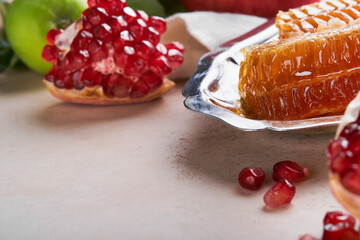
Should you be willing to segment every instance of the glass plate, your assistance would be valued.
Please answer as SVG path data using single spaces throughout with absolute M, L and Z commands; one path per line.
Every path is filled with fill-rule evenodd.
M 238 90 L 239 62 L 243 61 L 243 56 L 240 50 L 251 45 L 258 44 L 274 39 L 278 38 L 278 31 L 274 24 L 274 19 L 270 19 L 269 21 L 249 32 L 237 38 L 223 44 L 214 51 L 204 55 L 200 60 L 196 72 L 186 84 L 183 90 L 183 94 L 186 98 L 184 104 L 188 109 L 211 116 L 239 129 L 246 131 L 254 131 L 266 129 L 277 131 L 284 131 L 320 128 L 330 128 L 338 125 L 342 116 L 333 116 L 319 117 L 301 120 L 284 121 L 255 120 L 246 118 L 236 113 L 236 109 L 240 108 L 240 96 Z

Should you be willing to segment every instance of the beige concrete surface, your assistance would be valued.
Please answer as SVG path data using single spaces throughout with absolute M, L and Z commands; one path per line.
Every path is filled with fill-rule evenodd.
M 184 98 L 181 94 L 182 82 L 161 99 L 150 103 L 127 106 L 99 107 L 83 106 L 61 102 L 49 95 L 41 81 L 43 76 L 25 71 L 15 73 L 10 72 L 0 75 L 0 239 L 68 240 L 133 239 L 176 240 L 255 239 L 297 239 L 301 234 L 310 233 L 321 238 L 323 216 L 329 210 L 343 210 L 333 197 L 328 184 L 325 150 L 333 134 L 318 134 L 280 133 L 267 131 L 257 132 L 242 132 L 210 117 L 187 110 L 183 105 Z M 282 160 L 293 160 L 309 168 L 311 173 L 307 181 L 297 185 L 297 192 L 291 205 L 269 212 L 264 208 L 262 198 L 267 189 L 273 184 L 271 177 L 272 164 Z M 241 190 L 237 183 L 237 175 L 242 168 L 247 166 L 263 167 L 267 175 L 265 186 L 259 192 L 249 193 Z

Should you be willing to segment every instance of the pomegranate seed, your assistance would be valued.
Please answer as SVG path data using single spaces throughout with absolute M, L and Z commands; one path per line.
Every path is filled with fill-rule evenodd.
M 161 56 L 166 56 L 168 52 L 166 46 L 160 43 L 156 45 L 156 51 L 155 55 L 156 57 Z
M 56 87 L 61 88 L 71 89 L 73 87 L 72 82 L 70 76 L 63 71 L 59 71 L 56 77 L 56 79 L 54 83 Z
M 91 32 L 84 30 L 82 30 L 75 38 L 72 44 L 72 48 L 75 49 L 84 49 L 88 48 L 91 43 L 93 40 L 93 35 Z
M 62 33 L 64 31 L 61 29 L 51 29 L 47 34 L 46 38 L 48 43 L 53 44 L 55 44 L 55 40 L 56 36 Z
M 106 41 L 111 39 L 112 35 L 112 30 L 110 26 L 108 24 L 104 23 L 103 24 L 96 26 L 95 26 L 93 30 L 94 32 L 95 37 L 99 39 L 104 40 Z
M 130 76 L 137 76 L 141 75 L 141 74 L 144 70 L 146 66 L 146 62 L 142 59 L 140 58 L 136 58 L 136 56 L 134 57 L 128 58 L 128 62 L 125 66 L 125 75 Z
M 166 23 L 165 19 L 164 19 L 160 17 L 152 16 L 151 19 L 150 17 L 151 25 L 160 35 L 164 33 L 166 30 Z
M 305 177 L 308 173 L 308 169 L 300 166 L 296 163 L 291 161 L 283 161 L 276 163 L 273 168 L 273 177 L 274 181 L 278 181 L 283 179 L 287 179 L 289 181 L 293 183 L 298 183 L 303 181 Z
M 136 20 L 137 19 L 137 15 L 135 11 L 131 8 L 130 7 L 126 7 L 124 8 L 123 9 L 123 15 L 122 15 L 125 21 L 129 24 L 130 24 Z
M 262 186 L 265 179 L 265 175 L 264 171 L 260 168 L 250 168 L 249 167 L 242 169 L 242 170 L 239 174 L 238 179 L 238 183 L 244 188 L 250 190 L 259 190 Z
M 144 35 L 144 39 L 146 39 L 150 42 L 155 46 L 159 43 L 160 39 L 160 34 L 152 27 L 148 27 L 145 31 Z
M 148 13 L 147 15 L 144 11 L 140 10 L 137 10 L 136 12 L 138 16 L 139 17 L 146 22 L 150 21 L 149 20 L 149 18 Z
M 98 6 L 100 4 L 101 0 L 89 0 L 87 1 L 89 8 L 92 8 Z
M 90 58 L 89 52 L 86 50 L 82 49 L 82 50 L 75 51 L 71 53 L 70 54 L 69 63 L 74 69 L 78 69 L 83 67 L 89 62 Z
M 283 180 L 278 181 L 272 188 L 268 190 L 264 196 L 264 201 L 265 205 L 271 208 L 279 207 L 290 203 L 292 200 L 294 196 L 296 191 L 295 187 L 292 183 L 285 179 L 281 179 Z
M 114 87 L 119 81 L 122 77 L 121 75 L 114 73 L 116 74 L 110 74 L 105 76 L 103 82 L 102 86 L 104 94 L 110 97 L 114 97 L 113 89 Z
M 99 7 L 103 7 L 109 13 L 114 15 L 118 15 L 121 14 L 124 7 L 127 7 L 127 2 L 124 0 L 113 0 L 111 1 L 105 1 L 99 5 Z
M 145 29 L 147 26 L 143 19 L 137 19 L 136 21 L 132 23 L 129 27 L 129 31 L 132 36 L 133 36 L 135 40 L 139 41 L 143 39 Z
M 149 92 L 150 90 L 148 86 L 142 82 L 140 80 L 133 85 L 130 95 L 131 98 L 140 98 L 146 96 Z
M 43 50 L 42 53 L 42 57 L 45 61 L 55 64 L 57 60 L 56 52 L 57 50 L 55 46 L 53 45 L 46 45 Z
M 55 67 L 54 67 L 45 75 L 45 79 L 50 82 L 54 82 L 58 73 L 59 73 L 59 69 Z
M 98 8 L 92 8 L 88 9 L 83 12 L 84 18 L 87 21 L 94 26 L 98 25 L 105 22 L 108 18 L 108 14 L 105 9 L 97 7 Z
M 150 63 L 150 69 L 156 74 L 160 77 L 166 76 L 167 75 L 171 73 L 172 69 L 170 64 L 166 57 L 162 56 L 154 60 Z
M 92 68 L 88 68 L 86 69 L 85 69 L 82 75 L 82 83 L 87 87 L 91 87 L 95 86 L 100 85 L 102 81 L 102 77 L 103 77 L 101 73 L 96 71 L 92 70 Z
M 148 41 L 144 40 L 143 41 L 136 43 L 134 47 L 138 56 L 143 59 L 148 61 L 151 55 L 152 56 L 154 54 L 155 50 L 154 46 Z
M 350 215 L 341 213 L 342 212 L 328 212 L 325 217 L 324 220 L 324 227 L 323 240 L 337 240 L 341 239 L 352 240 L 358 240 L 359 238 L 359 232 L 354 229 L 355 223 L 355 218 Z
M 169 43 L 165 45 L 165 46 L 168 50 L 173 49 L 179 50 L 182 54 L 183 53 L 185 49 L 184 48 L 183 44 L 182 44 L 179 42 L 171 42 L 173 43 Z
M 143 74 L 139 80 L 148 86 L 150 91 L 153 91 L 157 89 L 161 86 L 163 81 L 161 77 L 159 77 L 155 74 L 154 73 L 149 71 L 150 72 L 146 72 L 148 73 Z
M 93 25 L 87 21 L 85 20 L 87 19 L 84 19 L 82 24 L 83 26 L 83 30 L 92 31 Z
M 115 97 L 122 98 L 129 97 L 129 96 L 131 92 L 133 87 L 133 83 L 130 79 L 122 78 L 121 78 L 118 83 L 114 85 L 113 89 L 113 93 Z
M 349 191 L 355 194 L 360 195 L 360 173 L 358 170 L 352 169 L 347 169 L 347 170 L 342 173 L 341 173 L 340 177 L 342 185 Z
M 73 84 L 74 88 L 78 90 L 82 90 L 85 86 L 83 84 L 81 80 L 82 78 L 82 73 L 81 71 L 77 71 L 75 72 L 74 72 L 72 76 Z
M 183 63 L 184 59 L 183 55 L 179 50 L 175 49 L 170 49 L 168 52 L 167 57 L 170 63 L 172 68 L 175 68 L 179 66 Z
M 107 57 L 107 51 L 105 47 L 103 46 L 102 45 L 102 41 L 97 40 L 97 41 L 92 42 L 89 47 L 89 52 L 91 53 L 92 57 L 92 61 L 95 62 L 101 61 L 103 59 Z
M 112 17 L 109 22 L 109 25 L 113 31 L 114 35 L 115 34 L 121 33 L 120 32 L 123 28 L 127 26 L 127 24 L 122 17 L 123 16 L 118 16 L 120 17 Z

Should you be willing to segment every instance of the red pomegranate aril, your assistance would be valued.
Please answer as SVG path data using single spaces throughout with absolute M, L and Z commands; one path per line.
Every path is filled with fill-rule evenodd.
M 103 77 L 101 73 L 96 71 L 92 70 L 92 68 L 89 68 L 85 69 L 82 75 L 82 83 L 87 87 L 91 87 L 96 86 L 101 84 L 102 78 Z
M 42 57 L 45 61 L 55 64 L 57 60 L 56 51 L 57 51 L 55 46 L 53 45 L 46 45 L 43 50 L 42 53 Z
M 59 71 L 54 82 L 55 86 L 56 86 L 61 89 L 65 88 L 65 81 L 67 77 L 67 74 L 63 71 Z
M 282 161 L 277 163 L 276 163 L 273 168 L 273 177 L 274 181 L 278 181 L 283 179 L 287 179 L 289 181 L 293 183 L 298 183 L 303 181 L 308 173 L 308 169 L 300 166 L 296 163 L 292 161 Z
M 101 60 L 106 58 L 107 56 L 107 52 L 106 48 L 101 45 L 103 43 L 100 41 L 94 41 L 89 47 L 89 52 L 91 53 L 92 57 L 92 61 L 95 62 L 101 61 Z
M 148 41 L 144 40 L 143 41 L 136 43 L 134 47 L 136 51 L 136 54 L 141 58 L 145 60 L 149 60 L 150 56 L 152 56 L 155 51 L 155 50 L 154 46 Z
M 162 78 L 153 73 L 149 71 L 149 72 L 146 73 L 142 75 L 139 81 L 140 81 L 147 85 L 148 86 L 150 91 L 153 91 L 157 89 L 161 86 L 163 81 Z
M 148 86 L 142 82 L 138 81 L 133 86 L 130 94 L 130 98 L 140 98 L 146 96 L 149 92 L 150 90 Z
M 184 59 L 183 55 L 179 50 L 175 49 L 170 49 L 168 52 L 167 57 L 170 63 L 172 68 L 175 68 L 179 66 L 183 63 Z
M 342 173 L 341 173 L 340 177 L 342 185 L 349 191 L 355 194 L 360 195 L 360 174 L 359 169 L 351 169 L 351 168 L 346 170 Z
M 170 74 L 172 70 L 171 66 L 169 62 L 165 56 L 160 56 L 160 57 L 154 60 L 150 63 L 150 69 L 156 74 L 160 77 L 166 76 L 166 75 Z
M 87 3 L 90 9 L 91 8 L 98 6 L 102 0 L 88 0 Z
M 265 179 L 265 172 L 260 168 L 254 168 L 249 167 L 242 169 L 242 170 L 239 174 L 238 179 L 238 183 L 244 188 L 248 190 L 253 190 L 251 191 L 259 190 L 262 186 Z
M 148 22 L 149 21 L 149 17 L 147 13 L 141 10 L 136 10 L 136 12 L 138 16 L 139 17 L 145 21 L 146 22 Z
M 82 73 L 81 71 L 77 71 L 73 73 L 72 76 L 73 83 L 74 89 L 78 90 L 82 90 L 85 86 L 83 84 L 81 78 L 82 80 Z
M 107 10 L 108 13 L 115 15 L 120 15 L 122 13 L 122 9 L 127 6 L 127 5 L 126 1 L 122 0 L 113 0 L 109 1 L 103 1 L 103 3 L 100 3 L 99 7 L 102 7 Z
M 358 240 L 359 238 L 359 234 L 357 230 L 355 230 L 355 222 L 356 222 L 354 217 L 350 215 L 341 213 L 341 212 L 336 211 L 334 212 L 328 212 L 324 218 L 324 225 L 323 240 L 339 240 L 343 239 L 350 240 Z
M 83 30 L 92 31 L 93 27 L 93 25 L 89 22 L 84 19 L 82 23 L 83 29 Z
M 114 87 L 117 83 L 118 85 L 119 80 L 123 78 L 122 77 L 120 74 L 114 73 L 115 74 L 111 74 L 104 76 L 103 84 L 102 85 L 103 91 L 106 95 L 110 97 L 114 97 L 115 96 L 113 90 Z
M 163 34 L 166 30 L 166 23 L 165 19 L 161 18 L 162 17 L 153 16 L 151 17 L 150 18 L 151 25 L 160 35 Z
M 285 179 L 281 179 L 283 180 L 278 181 L 272 188 L 268 190 L 264 196 L 264 202 L 267 207 L 274 208 L 282 206 L 291 202 L 294 196 L 296 191 L 295 187 L 292 183 Z
M 64 31 L 61 29 L 51 29 L 47 34 L 46 38 L 48 43 L 53 44 L 55 43 L 55 39 L 57 35 L 61 34 Z
M 110 26 L 106 23 L 102 23 L 101 25 L 95 26 L 93 30 L 94 32 L 95 37 L 102 40 L 107 41 L 109 41 L 111 39 L 112 35 L 112 30 Z
M 82 49 L 71 53 L 70 56 L 69 60 L 69 64 L 72 65 L 73 69 L 77 69 L 82 68 L 88 63 L 90 59 L 90 55 L 88 51 L 84 49 Z
M 160 42 L 160 35 L 153 27 L 149 27 L 145 30 L 144 39 L 146 39 L 155 46 Z
M 135 11 L 131 8 L 130 7 L 126 7 L 124 8 L 123 9 L 123 13 L 122 15 L 125 21 L 129 24 L 130 24 L 136 20 L 137 19 L 137 15 Z
M 97 7 L 95 8 L 90 8 L 84 11 L 83 16 L 84 14 L 84 19 L 94 26 L 98 25 L 105 22 L 108 18 L 108 14 L 105 9 Z
M 140 58 L 136 58 L 136 56 L 129 59 L 130 61 L 125 65 L 124 72 L 126 76 L 133 76 L 138 77 L 144 70 L 146 66 L 146 62 L 142 59 Z
M 54 82 L 58 73 L 59 73 L 59 69 L 55 67 L 54 67 L 45 75 L 45 79 L 50 82 Z
M 346 153 L 351 153 L 348 151 L 346 152 L 341 152 L 339 153 L 331 159 L 330 164 L 330 168 L 332 172 L 341 174 L 342 173 L 348 169 L 351 168 L 356 168 L 356 164 L 357 165 L 352 158 L 352 156 L 350 156 Z
M 176 49 L 180 51 L 182 53 L 183 53 L 185 49 L 182 43 L 178 42 L 174 42 L 166 44 L 165 43 L 165 47 L 169 50 L 172 49 Z
M 141 41 L 143 38 L 145 29 L 147 26 L 145 22 L 141 19 L 137 19 L 136 21 L 132 23 L 129 27 L 129 31 L 132 36 L 133 36 L 136 41 Z
M 86 49 L 90 45 L 93 40 L 93 34 L 91 32 L 84 30 L 82 30 L 74 40 L 72 44 L 72 47 L 75 49 Z
M 122 98 L 129 97 L 130 94 L 132 90 L 133 86 L 133 82 L 129 79 L 121 77 L 121 79 L 114 85 L 113 90 L 113 94 L 115 97 Z
M 109 22 L 109 25 L 113 31 L 114 34 L 116 34 L 120 33 L 124 26 L 125 27 L 127 25 L 126 23 L 121 16 L 117 17 L 112 17 Z

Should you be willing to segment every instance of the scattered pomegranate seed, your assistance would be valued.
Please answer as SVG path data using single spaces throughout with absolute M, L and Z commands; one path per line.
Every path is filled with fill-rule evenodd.
M 264 171 L 260 168 L 254 168 L 249 167 L 242 169 L 242 170 L 239 174 L 238 179 L 238 183 L 244 188 L 250 190 L 259 190 L 262 186 L 265 179 L 265 175 Z
M 293 183 L 297 183 L 302 182 L 305 178 L 305 177 L 309 172 L 308 168 L 304 168 L 300 166 L 296 163 L 292 161 L 283 161 L 276 163 L 273 167 L 273 177 L 274 181 L 278 181 L 284 179 L 286 179 Z
M 264 201 L 266 206 L 273 208 L 282 206 L 291 202 L 294 196 L 296 191 L 295 187 L 292 183 L 285 179 L 281 179 L 283 180 L 278 181 L 272 188 L 268 190 L 264 196 Z
M 343 239 L 350 240 L 358 240 L 359 238 L 359 232 L 354 228 L 355 226 L 355 219 L 353 216 L 336 211 L 334 212 L 328 212 L 325 217 L 323 223 L 324 221 L 324 227 L 323 240 L 339 240 Z

